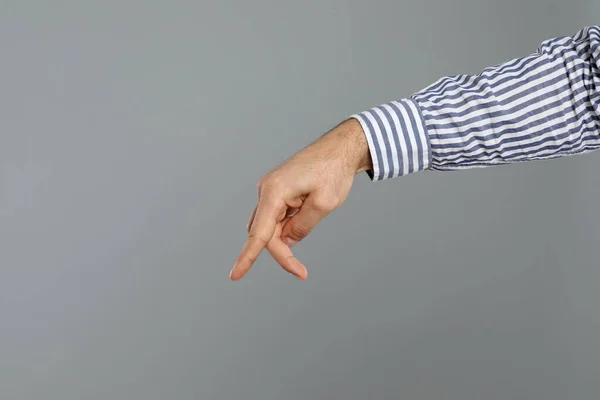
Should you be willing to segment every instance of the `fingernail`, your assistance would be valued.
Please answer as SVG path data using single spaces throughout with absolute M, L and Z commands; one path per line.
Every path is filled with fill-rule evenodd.
M 294 275 L 300 280 L 305 280 L 307 275 L 307 271 L 303 264 L 298 261 L 297 259 L 293 258 L 293 262 L 295 265 L 295 270 Z
M 297 241 L 292 239 L 288 237 L 285 237 L 283 240 L 286 245 L 288 245 L 288 247 L 291 247 L 298 243 Z

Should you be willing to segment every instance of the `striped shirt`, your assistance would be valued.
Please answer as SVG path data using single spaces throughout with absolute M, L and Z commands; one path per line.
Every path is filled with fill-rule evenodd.
M 600 148 L 600 26 L 591 26 L 583 29 L 573 36 L 548 39 L 541 44 L 535 53 L 484 70 L 476 75 L 460 75 L 445 77 L 407 98 L 393 101 L 351 116 L 359 121 L 366 135 L 373 163 L 369 176 L 376 181 L 404 175 L 426 169 L 441 170 L 453 170 L 553 158 L 592 151 Z

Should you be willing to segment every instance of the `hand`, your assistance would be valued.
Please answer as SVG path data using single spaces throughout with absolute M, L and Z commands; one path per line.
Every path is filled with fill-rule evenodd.
M 248 238 L 230 274 L 231 280 L 238 280 L 246 274 L 265 247 L 274 259 L 287 271 L 304 281 L 307 276 L 307 269 L 293 255 L 291 247 L 306 237 L 320 221 L 344 202 L 349 194 L 355 175 L 371 168 L 371 160 L 368 145 L 360 124 L 354 119 L 350 118 L 261 178 L 258 184 L 258 203 L 251 215 L 247 226 Z

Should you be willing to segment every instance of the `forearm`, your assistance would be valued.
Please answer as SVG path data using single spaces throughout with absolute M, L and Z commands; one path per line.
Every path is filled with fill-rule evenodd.
M 388 103 L 353 116 L 360 122 L 368 142 L 373 165 L 370 175 L 374 181 L 403 175 L 425 169 L 451 170 L 557 157 L 591 151 L 600 147 L 600 28 L 590 26 L 572 37 L 559 38 L 545 41 L 534 54 L 487 69 L 477 75 L 461 75 L 443 78 L 407 99 Z
M 347 167 L 357 173 L 368 171 L 372 169 L 372 160 L 367 139 L 363 130 L 359 122 L 354 118 L 349 118 L 341 123 L 319 139 L 313 144 L 318 146 L 327 145 L 333 149 L 337 149 L 343 153 L 340 158 L 346 160 Z

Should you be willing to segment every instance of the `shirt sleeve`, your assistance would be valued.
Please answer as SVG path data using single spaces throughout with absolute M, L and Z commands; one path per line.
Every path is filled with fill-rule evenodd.
M 407 98 L 390 102 L 351 116 L 359 121 L 368 141 L 373 167 L 367 174 L 376 181 L 404 175 L 426 169 L 443 170 L 454 170 L 552 158 L 592 151 L 600 148 L 600 26 L 591 26 L 583 29 L 573 36 L 555 38 L 544 41 L 533 54 L 486 69 L 476 75 L 460 75 L 445 77 Z

